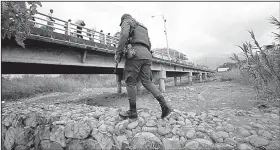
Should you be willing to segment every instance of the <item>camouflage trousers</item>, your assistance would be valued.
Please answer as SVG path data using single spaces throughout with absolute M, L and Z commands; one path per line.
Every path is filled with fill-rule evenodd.
M 152 74 L 151 67 L 152 61 L 150 60 L 139 60 L 127 59 L 125 63 L 124 74 L 124 78 L 128 95 L 128 99 L 131 107 L 133 105 L 137 106 L 136 105 L 136 93 L 137 95 L 136 89 L 136 85 L 139 80 L 140 80 L 142 84 L 148 91 L 152 93 L 155 98 L 162 96 L 161 92 L 159 90 L 152 81 Z

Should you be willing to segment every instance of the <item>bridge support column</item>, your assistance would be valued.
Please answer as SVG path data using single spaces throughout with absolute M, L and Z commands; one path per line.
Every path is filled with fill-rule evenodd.
M 177 81 L 177 77 L 174 77 L 174 86 L 177 86 L 178 85 Z
M 199 72 L 199 82 L 202 82 L 202 74 L 203 73 Z
M 208 80 L 208 76 L 207 78 L 208 73 L 205 73 L 205 80 L 206 82 Z
M 117 88 L 117 93 L 122 93 L 122 86 L 121 81 L 123 77 L 122 75 L 118 74 L 117 76 L 116 74 Z
M 141 95 L 142 93 L 142 89 L 141 88 L 142 84 L 140 80 L 139 80 L 136 85 L 137 95 Z
M 163 70 L 159 71 L 153 72 L 153 76 L 155 79 L 159 79 L 159 89 L 161 92 L 165 92 L 165 83 L 164 79 L 166 78 L 166 71 L 162 69 Z
M 192 84 L 192 79 L 193 73 L 191 72 L 189 72 L 188 81 L 189 84 Z
M 180 83 L 178 84 L 182 85 L 182 79 L 180 75 L 179 80 L 180 78 Z

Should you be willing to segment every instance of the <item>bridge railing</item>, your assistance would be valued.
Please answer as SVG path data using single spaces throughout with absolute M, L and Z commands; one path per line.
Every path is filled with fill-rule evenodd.
M 28 20 L 33 23 L 35 27 L 50 31 L 68 35 L 80 38 L 91 41 L 100 43 L 108 46 L 117 47 L 118 45 L 119 37 L 108 35 L 105 34 L 107 33 L 99 32 L 97 31 L 75 23 L 72 23 L 70 19 L 68 21 L 64 20 L 51 16 L 39 12 L 35 15 L 31 17 L 33 17 L 33 19 Z M 194 66 L 194 64 L 190 63 L 184 62 L 180 60 L 180 56 L 179 54 L 179 59 L 175 59 L 177 58 L 171 56 L 172 59 L 170 60 L 167 54 L 162 52 L 155 51 L 153 54 L 153 57 L 162 59 L 166 61 L 169 61 L 171 62 L 194 67 L 202 69 L 205 69 L 203 68 L 198 66 Z

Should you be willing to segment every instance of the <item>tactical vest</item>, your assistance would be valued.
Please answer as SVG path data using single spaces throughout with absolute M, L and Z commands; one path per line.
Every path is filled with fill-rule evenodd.
M 146 45 L 147 48 L 150 49 L 149 40 L 148 31 L 146 27 L 142 24 L 136 21 L 137 20 L 132 20 L 134 21 L 132 25 L 131 26 L 132 29 L 130 37 L 131 37 L 130 42 L 128 43 L 133 44 L 139 44 Z

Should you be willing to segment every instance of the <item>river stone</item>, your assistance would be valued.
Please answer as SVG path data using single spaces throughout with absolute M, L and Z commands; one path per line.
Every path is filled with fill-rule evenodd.
M 138 117 L 138 126 L 143 127 L 146 123 L 145 119 L 142 117 Z
M 234 126 L 230 124 L 226 124 L 224 127 L 225 131 L 228 132 L 233 132 L 234 130 Z
M 36 113 L 32 113 L 28 114 L 26 119 L 25 122 L 26 127 L 27 126 L 36 127 L 38 122 L 37 120 L 38 120 L 39 115 Z
M 243 137 L 246 137 L 251 135 L 251 133 L 247 130 L 243 128 L 239 128 L 238 130 L 238 134 Z
M 138 121 L 134 121 L 130 123 L 127 125 L 128 130 L 129 129 L 133 129 L 137 127 L 138 123 Z
M 177 124 L 181 125 L 185 125 L 185 122 L 183 121 L 177 121 Z
M 126 129 L 128 124 L 129 124 L 129 120 L 124 120 L 122 121 L 117 124 L 116 123 L 115 129 L 118 130 L 122 131 L 122 130 Z
M 255 149 L 251 146 L 245 143 L 241 143 L 243 144 L 238 145 L 238 150 L 253 150 Z
M 176 124 L 176 120 L 172 118 L 169 119 L 169 124 L 171 125 Z
M 222 122 L 222 120 L 216 117 L 214 117 L 213 120 L 215 122 Z
M 97 132 L 96 134 L 92 134 L 92 135 L 97 141 L 102 149 L 111 149 L 113 145 L 113 141 L 112 138 L 107 135 L 103 133 Z
M 223 136 L 223 139 L 229 138 L 229 134 L 226 132 L 222 131 L 218 131 L 217 134 L 219 134 L 222 138 Z
M 251 144 L 256 147 L 265 146 L 269 144 L 269 141 L 266 139 L 261 137 L 253 136 L 250 138 L 249 139 L 250 144 Z
M 38 132 L 39 138 L 41 140 L 49 140 L 50 138 L 50 129 L 49 125 L 42 125 L 38 126 L 36 130 L 38 130 L 35 132 Z
M 264 130 L 264 126 L 258 123 L 252 122 L 249 123 L 252 127 Z
M 171 150 L 172 149 L 177 150 L 181 149 L 180 140 L 179 139 L 175 139 L 165 138 L 161 141 L 163 141 L 164 148 L 167 150 Z
M 153 120 L 149 120 L 146 122 L 146 126 L 149 127 L 153 127 L 157 125 L 157 123 Z
M 16 146 L 14 150 L 28 150 L 28 147 L 23 145 L 20 145 Z
M 169 126 L 165 126 L 165 127 L 160 126 L 159 128 L 158 126 L 158 134 L 162 135 L 163 136 L 171 132 L 171 128 Z
M 222 143 L 223 141 L 223 137 L 221 135 L 214 132 L 211 132 L 210 135 L 211 139 L 217 143 Z
M 279 150 L 280 148 L 280 144 L 279 140 L 274 140 L 276 141 L 270 141 L 268 146 L 265 148 L 268 150 Z
M 159 139 L 153 134 L 149 132 L 141 132 L 139 133 L 138 133 L 133 137 L 131 142 L 131 146 L 133 150 L 138 149 L 149 149 L 153 148 L 162 149 L 164 148 L 162 143 L 161 143 L 160 139 Z
M 200 125 L 200 126 L 197 127 L 197 131 L 199 131 L 205 133 L 206 133 L 206 128 L 205 127 Z
M 14 119 L 15 119 L 16 115 L 13 113 L 8 115 L 7 115 L 3 117 L 2 121 L 2 125 L 3 124 L 7 127 L 11 126 Z
M 102 149 L 101 148 L 97 141 L 91 138 L 88 139 L 83 141 L 83 143 L 85 150 L 92 150 L 95 149 L 93 150 L 97 149 L 100 150 L 98 149 Z
M 178 121 L 185 121 L 184 117 L 183 116 L 179 116 L 178 119 Z
M 123 148 L 129 145 L 129 142 L 126 135 L 123 135 L 115 137 L 115 145 L 120 149 L 125 149 Z
M 180 142 L 181 146 L 184 146 L 185 145 L 187 140 L 183 137 L 180 137 Z
M 215 143 L 215 150 L 234 150 L 234 147 L 228 144 L 222 143 Z
M 11 150 L 13 148 L 15 141 L 16 133 L 16 129 L 14 127 L 10 127 L 5 134 L 5 139 L 4 143 L 5 147 L 7 150 Z
M 85 122 L 80 122 L 72 121 L 74 122 L 70 122 L 66 125 L 65 130 L 65 136 L 68 138 L 72 138 L 83 139 L 87 138 L 90 133 L 91 130 L 89 124 L 88 124 Z M 106 129 L 105 131 L 107 131 Z
M 189 130 L 186 134 L 187 139 L 193 139 L 195 136 L 195 130 Z
M 41 150 L 50 150 L 51 145 L 51 141 L 49 140 L 43 140 L 40 142 L 40 146 Z
M 185 119 L 185 124 L 188 125 L 192 125 L 192 123 L 189 119 Z
M 208 135 L 206 133 L 200 132 L 196 132 L 196 137 L 199 138 L 204 138 Z
M 2 123 L 1 126 L 1 137 L 3 137 L 4 139 L 5 135 L 5 134 L 7 130 L 6 126 Z
M 198 142 L 199 142 L 199 145 L 200 149 L 204 149 L 202 150 L 209 149 L 214 149 L 214 144 L 210 141 L 206 139 L 196 138 L 198 139 L 193 139 Z
M 53 141 L 59 143 L 62 147 L 66 147 L 66 143 L 64 133 L 64 126 L 57 125 L 59 126 L 54 126 L 51 132 L 50 137 L 50 141 Z
M 63 149 L 59 143 L 55 142 L 51 142 L 50 146 L 50 150 L 63 150 Z
M 133 136 L 133 132 L 129 130 L 126 130 L 125 132 L 127 136 L 128 138 L 129 136 L 129 138 Z
M 156 127 L 142 127 L 142 131 L 145 132 L 154 132 L 152 133 L 157 132 L 158 128 Z
M 259 132 L 258 132 L 260 136 L 262 136 L 270 140 L 271 138 L 272 140 L 272 134 L 271 133 L 267 131 L 259 130 Z
M 79 140 L 74 140 L 72 141 L 67 145 L 66 150 L 85 150 L 84 146 L 83 146 Z
M 34 130 L 30 127 L 28 126 L 26 127 L 22 130 L 18 132 L 17 136 L 14 138 L 16 139 L 15 142 L 17 145 L 29 145 L 27 144 L 31 145 L 33 141 L 34 137 Z
M 225 129 L 221 126 L 217 126 L 216 129 L 217 131 L 221 131 Z
M 199 147 L 199 142 L 195 141 L 189 141 L 191 142 L 187 142 L 185 145 L 185 149 L 188 150 L 197 150 Z

